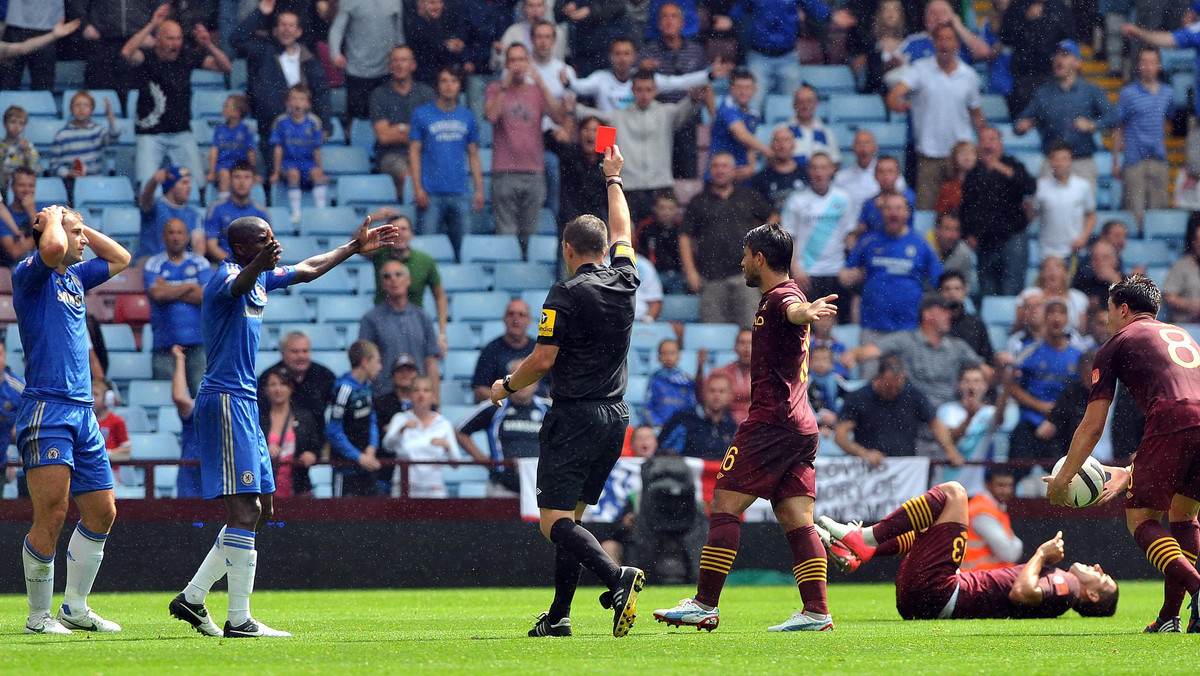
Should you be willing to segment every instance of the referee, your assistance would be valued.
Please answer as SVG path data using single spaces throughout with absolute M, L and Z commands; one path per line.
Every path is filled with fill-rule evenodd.
M 578 523 L 587 504 L 596 504 L 621 451 L 629 417 L 624 397 L 628 376 L 626 362 L 634 319 L 635 293 L 640 283 L 631 238 L 630 216 L 619 173 L 624 161 L 617 145 L 606 150 L 602 165 L 606 180 L 610 222 L 607 228 L 599 217 L 585 214 L 567 223 L 562 236 L 562 252 L 570 277 L 552 286 L 541 313 L 536 347 L 514 372 L 492 384 L 491 400 L 495 403 L 532 384 L 553 367 L 552 398 L 554 402 L 543 423 L 539 437 L 540 453 L 537 475 L 537 495 L 542 533 L 555 545 L 555 596 L 548 612 L 542 613 L 529 636 L 571 636 L 570 606 L 583 566 L 595 573 L 610 591 L 601 596 L 601 604 L 614 610 L 613 636 L 626 636 L 634 621 L 637 596 L 644 583 L 643 570 L 616 565 L 592 534 Z

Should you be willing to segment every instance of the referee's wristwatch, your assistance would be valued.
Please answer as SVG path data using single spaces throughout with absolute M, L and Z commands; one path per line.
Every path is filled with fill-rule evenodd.
M 502 382 L 502 386 L 505 391 L 511 394 L 515 393 L 518 391 L 511 388 L 510 383 L 512 376 L 510 373 L 503 378 Z

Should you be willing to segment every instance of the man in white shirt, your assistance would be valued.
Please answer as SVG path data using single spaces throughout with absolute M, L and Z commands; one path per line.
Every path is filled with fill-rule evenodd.
M 610 70 L 596 70 L 584 78 L 576 78 L 573 72 L 562 71 L 561 80 L 569 89 L 577 94 L 594 98 L 596 108 L 601 111 L 624 109 L 633 103 L 633 98 L 631 78 L 633 74 L 636 55 L 634 44 L 630 38 L 618 38 L 613 40 L 610 49 Z M 718 59 L 711 68 L 681 75 L 655 74 L 655 83 L 661 92 L 678 91 L 707 86 L 711 80 L 727 77 L 733 65 Z
M 837 281 L 837 273 L 845 266 L 845 239 L 855 226 L 857 213 L 851 210 L 850 198 L 845 191 L 832 185 L 834 166 L 828 155 L 817 152 L 808 163 L 809 185 L 808 189 L 795 192 L 786 202 L 781 215 L 781 224 L 793 236 L 794 246 L 792 276 L 808 296 L 815 298 L 842 291 Z
M 566 89 L 561 79 L 561 73 L 566 72 L 574 78 L 574 69 L 563 61 L 557 54 L 562 43 L 554 24 L 544 21 L 539 21 L 533 25 L 531 39 L 533 46 L 530 52 L 531 56 L 530 62 L 532 67 L 539 71 L 542 81 L 555 99 L 563 103 Z M 544 115 L 542 121 L 543 132 L 562 129 L 548 115 Z M 558 140 L 565 143 L 571 140 L 570 130 L 564 130 L 564 136 Z
M 815 114 L 818 103 L 817 91 L 810 85 L 804 84 L 795 91 L 793 106 L 796 116 L 789 123 L 789 128 L 795 138 L 794 158 L 802 168 L 806 167 L 809 160 L 815 153 L 821 152 L 829 156 L 835 166 L 841 163 L 840 151 L 835 136 Z
M 1051 175 L 1038 179 L 1035 201 L 1041 221 L 1038 237 L 1042 257 L 1068 258 L 1076 251 L 1085 248 L 1095 227 L 1097 217 L 1095 197 L 1090 184 L 1087 180 L 1071 173 L 1073 162 L 1073 152 L 1070 145 L 1065 142 L 1056 142 L 1051 148 L 1047 159 L 1051 169 Z
M 863 203 L 880 192 L 880 186 L 875 176 L 878 157 L 878 145 L 872 133 L 866 130 L 860 130 L 855 135 L 852 150 L 855 156 L 854 162 L 837 171 L 833 182 L 834 186 L 845 191 L 851 199 L 852 211 L 856 214 L 860 212 Z M 908 187 L 902 175 L 896 182 L 896 190 L 901 193 Z
M 493 71 L 499 73 L 503 68 L 505 51 L 510 44 L 519 42 L 525 45 L 529 53 L 534 53 L 533 30 L 540 23 L 552 20 L 553 14 L 548 14 L 546 0 L 524 0 L 522 7 L 523 20 L 508 27 L 502 35 L 498 45 L 499 49 L 493 49 L 491 60 Z M 565 27 L 551 25 L 555 30 L 555 41 L 550 57 L 561 62 L 565 59 L 567 38 Z M 550 76 L 557 81 L 557 71 Z M 552 79 L 543 74 L 545 80 Z
M 935 54 L 932 58 L 919 59 L 909 66 L 898 83 L 888 94 L 886 102 L 890 110 L 900 113 L 913 113 L 910 118 L 918 159 L 917 209 L 928 210 L 934 208 L 937 194 L 945 177 L 947 165 L 954 144 L 960 141 L 974 141 L 976 131 L 985 127 L 986 121 L 981 108 L 980 82 L 977 73 L 958 57 L 960 42 L 952 26 L 942 25 L 933 31 Z
M 636 264 L 641 282 L 635 294 L 635 321 L 649 323 L 655 322 L 662 309 L 663 289 L 660 278 L 653 264 L 647 256 L 638 256 Z

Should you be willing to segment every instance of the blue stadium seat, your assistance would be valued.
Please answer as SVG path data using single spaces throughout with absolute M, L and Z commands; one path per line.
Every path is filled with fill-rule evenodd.
M 268 323 L 282 323 L 302 321 L 311 321 L 312 317 L 308 304 L 302 296 L 286 295 L 275 293 L 268 296 L 268 304 L 263 315 L 263 322 Z M 268 349 L 275 349 L 273 346 Z
M 178 459 L 182 456 L 179 440 L 175 434 L 161 433 L 130 433 L 131 453 L 131 460 L 167 460 Z
M 214 88 L 210 89 L 193 89 L 191 103 L 192 120 L 210 120 L 219 121 L 223 120 L 222 109 L 228 96 L 239 92 L 228 91 L 221 88 Z M 195 69 L 192 74 L 203 72 Z
M 362 317 L 374 307 L 371 296 L 327 295 L 317 298 L 317 321 L 323 323 L 352 323 L 357 324 Z
M 478 337 L 472 327 L 468 324 L 449 322 L 446 327 L 447 345 L 449 350 L 476 350 L 480 347 Z
M 74 189 L 74 202 L 77 210 L 88 209 L 96 210 L 111 206 L 124 207 L 133 205 L 135 199 L 133 186 L 130 179 L 124 176 L 84 176 L 76 179 Z
M 651 356 L 655 354 L 660 343 L 667 339 L 676 339 L 675 331 L 671 324 L 664 322 L 658 323 L 635 323 L 632 330 L 631 339 L 631 349 L 638 351 L 644 356 Z
M 109 353 L 109 368 L 106 376 L 115 381 L 149 380 L 152 376 L 151 359 L 150 353 L 124 352 Z
M 226 90 L 226 85 L 225 74 L 220 72 L 206 70 L 197 68 L 191 71 L 190 78 L 190 82 L 194 93 L 199 90 L 205 89 L 212 90 Z
M 340 177 L 337 187 L 338 206 L 347 206 L 369 210 L 377 206 L 393 204 L 395 200 L 395 188 L 391 176 L 372 174 L 366 175 L 348 175 Z
M 481 498 L 486 497 L 486 491 L 489 478 L 489 471 L 487 467 L 476 465 L 465 464 L 456 466 L 443 466 L 441 470 L 442 478 L 451 497 L 460 498 Z
M 339 87 L 330 89 L 331 111 L 334 116 L 342 117 L 346 115 L 347 109 L 347 91 L 345 87 Z
M 903 155 L 907 141 L 907 125 L 902 122 L 870 122 L 850 125 L 857 130 L 870 131 L 875 138 L 881 154 L 887 154 L 899 156 Z M 853 144 L 853 136 L 850 136 L 850 143 Z
M 6 90 L 0 92 L 0 112 L 11 106 L 18 106 L 24 109 L 30 117 L 47 117 L 58 118 L 59 112 L 53 95 L 50 91 L 40 90 Z
M 277 239 L 283 248 L 282 263 L 295 263 L 325 252 L 325 247 L 321 246 L 319 242 L 312 238 L 300 237 L 278 236 Z
M 1099 210 L 1097 213 L 1097 232 L 1105 224 L 1111 221 L 1119 221 L 1125 224 L 1131 233 L 1136 233 L 1137 229 L 1136 222 L 1132 213 L 1128 211 L 1110 210 Z
M 1044 159 L 1042 154 L 1038 151 L 1030 152 L 1023 152 L 1009 153 L 1016 159 L 1022 163 L 1030 175 L 1036 177 L 1039 175 Z
M 468 381 L 457 380 L 446 378 L 442 378 L 440 388 L 440 398 L 439 403 L 443 405 L 464 406 L 474 403 L 474 396 Z
M 989 341 L 994 351 L 1001 351 L 1007 349 L 1007 345 L 1010 334 L 1008 326 L 995 324 L 987 326 Z
M 19 353 L 23 352 L 23 346 L 20 340 L 19 327 L 15 322 L 7 325 L 5 332 L 5 345 L 9 354 L 16 352 Z
M 666 294 L 663 299 L 663 305 L 659 317 L 659 321 L 676 321 L 684 323 L 690 323 L 699 322 L 699 311 L 700 301 L 699 296 L 679 294 Z
M 479 144 L 480 148 L 492 148 L 493 136 L 493 128 L 491 124 L 485 120 L 483 120 L 478 124 L 479 136 Z M 490 172 L 490 166 L 485 166 L 484 170 Z
M 353 146 L 345 146 L 327 145 L 322 148 L 321 156 L 323 169 L 329 176 L 339 176 L 353 174 L 369 174 L 371 170 L 370 163 L 366 151 L 361 148 Z
M 556 217 L 551 209 L 543 207 L 540 212 L 538 225 L 535 234 L 547 236 L 555 236 L 558 230 Z
M 1007 327 L 1011 326 L 1016 316 L 1016 312 L 1019 301 L 1016 296 L 984 296 L 982 300 L 980 319 L 986 324 Z
M 492 147 L 480 147 L 478 151 L 483 175 L 489 175 L 492 173 L 493 155 Z
M 444 358 L 442 377 L 448 379 L 469 380 L 473 377 L 479 354 L 476 350 L 449 350 Z
M 648 376 L 635 376 L 631 375 L 628 380 L 625 399 L 628 404 L 639 408 L 645 404 L 648 384 Z
M 323 209 L 314 208 L 306 209 L 301 212 L 301 220 L 299 228 L 300 235 L 306 237 L 333 236 L 340 238 L 348 237 L 363 223 L 363 218 L 353 208 L 342 206 Z
M 346 145 L 346 132 L 340 118 L 336 117 L 332 117 L 327 122 L 329 132 L 329 136 L 325 141 L 325 146 L 333 145 L 342 146 Z
M 803 67 L 803 78 L 805 82 L 815 88 L 820 98 L 825 99 L 834 94 L 855 94 L 855 82 L 853 73 L 849 67 L 844 65 L 811 65 Z
M 141 213 L 138 208 L 130 206 L 103 207 L 100 230 L 113 238 L 135 238 L 139 236 L 141 231 Z
M 858 324 L 837 324 L 832 329 L 832 336 L 839 342 L 843 344 L 849 349 L 860 346 L 861 328 Z
M 461 246 L 460 257 L 462 263 L 483 262 L 509 262 L 522 260 L 520 247 L 516 235 L 465 235 Z
M 792 96 L 783 94 L 768 94 L 764 97 L 763 110 L 763 127 L 770 129 L 779 124 L 785 122 L 795 115 L 792 106 Z
M 140 406 L 120 406 L 112 408 L 112 412 L 122 418 L 125 422 L 127 432 L 132 433 L 147 433 L 153 431 L 150 421 L 145 409 Z
M 274 327 L 280 337 L 294 330 L 304 331 L 308 335 L 313 350 L 322 351 L 341 350 L 347 348 L 335 325 L 322 323 L 306 324 L 281 323 Z
M 304 296 L 329 295 L 345 295 L 347 291 L 358 288 L 357 276 L 353 268 L 336 267 L 310 283 L 296 285 L 292 287 L 292 292 Z
M 459 265 L 453 264 L 447 264 L 438 267 L 443 287 L 447 293 L 454 293 L 466 291 L 487 291 L 491 289 L 491 282 L 488 276 L 478 265 L 466 264 Z
M 841 94 L 832 96 L 824 107 L 827 122 L 871 121 L 882 122 L 888 119 L 887 113 L 882 97 L 872 94 L 863 95 L 857 94 Z
M 1143 226 L 1143 237 L 1149 239 L 1161 239 L 1178 242 L 1182 248 L 1190 212 L 1180 209 L 1153 209 L 1146 211 Z
M 160 465 L 155 467 L 154 472 L 154 495 L 155 499 L 174 499 L 177 495 L 179 466 L 170 465 Z
M 35 191 L 35 202 L 63 205 L 68 204 L 68 198 L 66 188 L 62 179 L 57 177 L 42 177 L 38 179 Z
M 312 357 L 313 361 L 325 366 L 338 375 L 348 372 L 350 369 L 349 359 L 346 351 L 314 351 Z
M 533 262 L 552 265 L 556 265 L 561 252 L 560 242 L 557 236 L 547 235 L 535 235 L 530 238 L 528 246 L 528 261 Z
M 552 270 L 547 266 L 535 263 L 498 263 L 493 273 L 495 289 L 518 293 L 526 289 L 548 289 L 554 284 L 555 280 Z
M 1000 124 L 996 125 L 1000 131 L 1006 152 L 1011 154 L 1021 152 L 1041 152 L 1041 138 L 1038 129 L 1033 129 L 1019 136 L 1014 133 L 1011 125 L 1005 124 Z
M 703 348 L 710 350 L 724 349 L 734 345 L 740 327 L 735 324 L 708 324 L 688 323 L 684 325 L 683 338 L 683 347 L 689 350 L 696 350 Z
M 176 407 L 172 404 L 158 407 L 157 422 L 157 431 L 161 433 L 170 433 L 177 434 L 182 432 L 182 424 Z
M 450 309 L 450 317 L 452 321 L 473 322 L 479 322 L 501 318 L 505 307 L 511 299 L 510 294 L 502 292 L 462 292 L 454 296 Z
M 1160 50 L 1163 71 L 1170 74 L 1174 74 L 1178 72 L 1184 72 L 1190 75 L 1194 80 L 1196 67 L 1196 53 L 1194 49 L 1169 48 Z
M 276 235 L 285 232 L 294 231 L 290 219 L 290 211 L 288 207 L 284 206 L 272 206 L 267 208 L 270 223 Z
M 309 468 L 309 478 L 313 488 L 313 497 L 320 499 L 328 499 L 333 497 L 333 466 L 321 464 L 323 465 L 315 465 Z
M 137 352 L 137 347 L 134 335 L 131 327 L 126 324 L 100 324 L 101 335 L 105 344 L 106 349 L 111 352 Z
M 412 249 L 424 252 L 432 257 L 437 262 L 442 263 L 447 262 L 452 263 L 456 260 L 454 250 L 448 235 L 440 234 L 418 235 L 414 237 L 410 245 Z
M 520 293 L 520 298 L 529 306 L 531 313 L 535 320 L 539 317 L 549 292 L 549 288 L 543 288 L 539 289 L 526 289 Z M 534 321 L 530 328 L 537 327 L 537 321 Z
M 53 89 L 57 92 L 66 90 L 83 88 L 85 84 L 86 61 L 81 60 L 56 61 Z M 119 106 L 115 111 L 120 114 Z
M 1006 101 L 1004 97 L 1000 95 L 988 95 L 986 94 L 982 96 L 982 102 L 981 107 L 986 119 L 990 122 L 995 123 L 1005 123 L 1010 122 L 1010 112 Z
M 57 118 L 42 117 L 38 118 L 30 118 L 26 126 L 24 134 L 34 146 L 38 148 L 39 152 L 48 159 L 55 134 L 64 128 L 65 123 Z
M 936 213 L 931 210 L 918 210 L 913 213 L 913 227 L 917 234 L 924 235 L 933 229 L 936 223 Z
M 106 100 L 111 104 L 114 115 L 118 118 L 123 118 L 119 95 L 115 90 L 107 89 L 87 90 L 92 96 L 95 102 L 93 116 L 98 124 L 106 124 L 106 118 L 104 102 Z M 70 107 L 73 97 L 82 88 L 72 88 L 63 91 L 61 121 L 71 121 L 73 117 Z
M 1098 170 L 1098 179 L 1112 179 L 1112 153 L 1107 151 L 1098 151 L 1094 153 L 1093 158 Z
M 1176 256 L 1168 247 L 1165 241 L 1157 239 L 1149 240 L 1143 240 L 1129 239 L 1121 255 L 1122 262 L 1128 267 L 1143 264 L 1150 266 L 1168 266 L 1172 264 Z
M 164 406 L 172 404 L 172 397 L 171 393 L 172 385 L 170 381 L 164 380 L 134 380 L 129 383 L 127 402 L 129 406 L 145 408 Z
M 232 69 L 229 75 L 230 85 L 230 89 L 236 91 L 243 91 L 247 89 L 248 85 L 248 65 L 246 59 L 234 59 L 232 63 Z
M 369 156 L 373 158 L 375 152 L 374 147 L 376 143 L 376 136 L 372 125 L 363 121 L 359 121 L 351 125 L 350 138 L 350 145 L 361 148 L 367 152 Z

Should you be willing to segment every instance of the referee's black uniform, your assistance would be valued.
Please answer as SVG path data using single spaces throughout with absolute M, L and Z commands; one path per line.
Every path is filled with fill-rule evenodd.
M 554 402 L 543 423 L 539 436 L 540 452 L 537 476 L 537 500 L 539 508 L 574 511 L 578 503 L 596 504 L 614 465 L 621 454 L 630 413 L 623 399 L 628 381 L 627 358 L 634 319 L 635 293 L 640 284 L 634 251 L 628 243 L 618 242 L 610 247 L 611 266 L 583 263 L 572 278 L 558 282 L 550 289 L 539 321 L 538 342 L 560 348 L 552 369 L 551 397 Z

